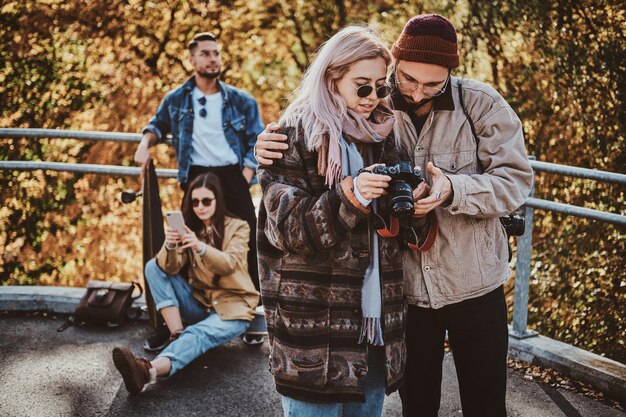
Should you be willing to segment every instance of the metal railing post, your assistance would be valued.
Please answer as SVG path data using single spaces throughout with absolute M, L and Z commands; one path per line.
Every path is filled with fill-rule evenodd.
M 517 237 L 517 254 L 515 276 L 514 301 L 513 318 L 513 327 L 511 335 L 520 339 L 537 336 L 537 333 L 527 329 L 529 286 L 532 249 L 532 237 L 534 213 L 534 209 L 524 204 L 523 208 L 526 227 L 525 232 L 522 236 Z M 535 185 L 533 175 L 533 181 L 530 193 L 530 197 L 534 197 Z M 534 160 L 534 157 L 529 157 L 530 160 Z

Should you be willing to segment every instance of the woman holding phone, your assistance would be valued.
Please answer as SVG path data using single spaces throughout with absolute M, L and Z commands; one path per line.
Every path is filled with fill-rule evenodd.
M 402 381 L 405 359 L 403 335 L 404 312 L 402 267 L 398 239 L 378 238 L 372 222 L 387 199 L 382 197 L 392 178 L 370 172 L 375 163 L 391 164 L 403 160 L 396 149 L 393 135 L 394 117 L 387 100 L 390 90 L 386 82 L 390 54 L 384 42 L 369 27 L 351 26 L 340 30 L 321 47 L 280 120 L 280 133 L 287 135 L 288 148 L 282 158 L 259 168 L 259 179 L 263 192 L 257 232 L 261 289 L 266 314 L 271 353 L 270 364 L 286 417 L 381 416 L 385 394 L 395 391 Z
M 249 227 L 245 221 L 231 216 L 226 212 L 219 180 L 214 174 L 208 173 L 199 176 L 191 182 L 182 205 L 185 233 L 181 234 L 173 227 L 167 227 L 165 243 L 155 258 L 147 263 L 145 272 L 157 309 L 162 315 L 171 334 L 169 344 L 153 361 L 136 357 L 125 347 L 116 347 L 113 351 L 113 360 L 124 381 L 127 390 L 134 394 L 141 392 L 146 385 L 156 381 L 157 377 L 171 376 L 208 350 L 225 343 L 244 333 L 253 318 L 259 297 L 248 273 L 247 262 Z M 189 324 L 185 329 L 183 321 Z

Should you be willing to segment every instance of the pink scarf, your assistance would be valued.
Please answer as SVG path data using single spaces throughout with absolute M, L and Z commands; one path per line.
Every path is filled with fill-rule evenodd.
M 346 114 L 342 122 L 342 129 L 343 139 L 352 142 L 372 144 L 383 141 L 392 131 L 395 121 L 395 117 L 390 107 L 382 100 L 368 119 L 348 109 Z M 318 174 L 326 177 L 326 184 L 331 188 L 341 181 L 342 170 L 341 149 L 339 141 L 342 138 L 336 138 L 330 139 L 326 134 L 318 151 Z

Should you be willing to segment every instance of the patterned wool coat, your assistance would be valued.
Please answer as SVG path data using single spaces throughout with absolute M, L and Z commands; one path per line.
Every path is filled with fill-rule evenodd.
M 318 154 L 307 150 L 303 134 L 295 135 L 295 128 L 286 128 L 279 132 L 287 135 L 289 147 L 282 159 L 275 160 L 271 166 L 262 166 L 258 174 L 263 193 L 258 222 L 258 246 L 261 292 L 266 314 L 271 352 L 270 370 L 274 376 L 278 393 L 297 399 L 312 402 L 364 402 L 363 382 L 368 370 L 368 344 L 358 342 L 362 317 L 361 306 L 361 290 L 365 273 L 370 261 L 370 209 L 360 205 L 353 192 L 353 177 L 347 177 L 331 190 L 325 184 L 325 177 L 318 175 Z M 402 380 L 406 357 L 403 338 L 405 309 L 403 298 L 402 256 L 397 239 L 379 238 L 379 247 L 383 312 L 382 321 L 386 370 L 386 389 L 388 394 L 396 390 Z M 391 134 L 383 143 L 373 145 L 374 162 L 395 163 L 400 157 Z

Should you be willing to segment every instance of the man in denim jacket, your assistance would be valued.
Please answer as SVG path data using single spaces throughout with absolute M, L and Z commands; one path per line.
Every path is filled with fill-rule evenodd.
M 188 45 L 190 62 L 194 69 L 194 75 L 183 84 L 166 95 L 154 116 L 143 130 L 143 136 L 135 154 L 135 161 L 145 169 L 150 159 L 149 147 L 165 141 L 167 135 L 171 133 L 171 142 L 176 150 L 178 162 L 178 179 L 184 191 L 189 182 L 204 172 L 214 172 L 220 179 L 223 189 L 228 190 L 224 195 L 226 207 L 232 214 L 247 221 L 250 227 L 248 268 L 257 291 L 259 287 L 256 254 L 256 214 L 249 191 L 249 183 L 254 177 L 257 164 L 253 151 L 257 135 L 264 130 L 258 105 L 251 95 L 220 81 L 221 59 L 216 38 L 212 33 L 198 33 Z

